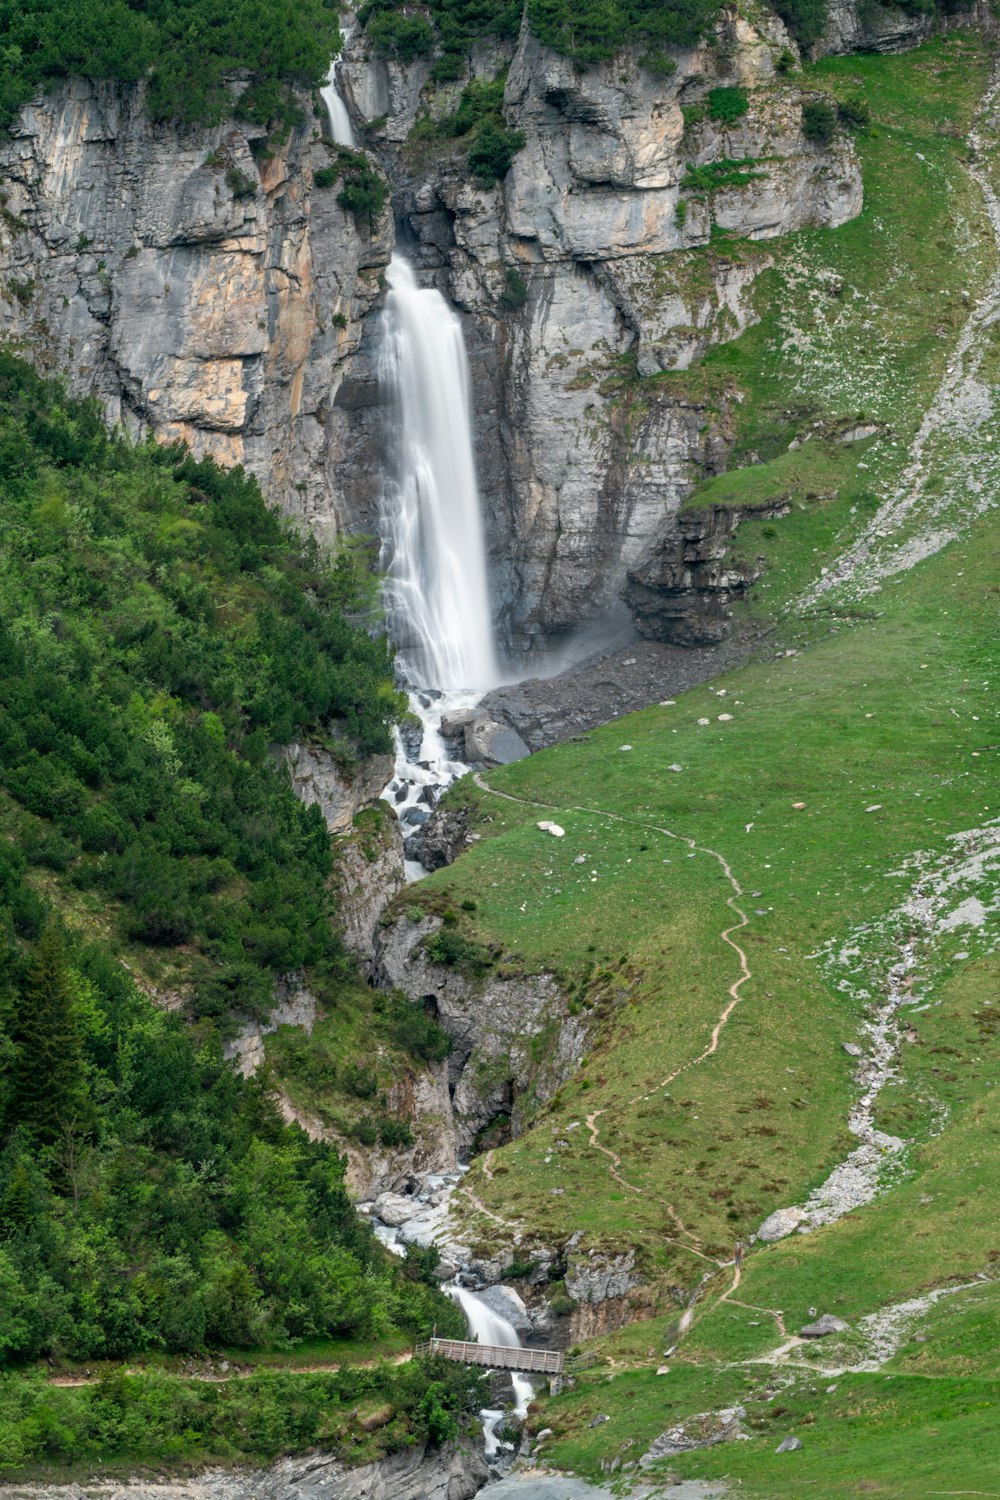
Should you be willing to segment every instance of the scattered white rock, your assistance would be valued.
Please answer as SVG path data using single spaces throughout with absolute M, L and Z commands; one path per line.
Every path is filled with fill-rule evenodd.
M 632 744 L 624 744 L 619 747 L 621 752 L 627 752 L 632 750 Z
M 775 1211 L 765 1219 L 756 1232 L 757 1239 L 770 1243 L 785 1237 L 796 1229 L 807 1217 L 805 1210 L 799 1207 L 790 1207 Z
M 678 773 L 682 771 L 682 766 L 677 763 L 673 763 L 667 767 L 667 770 L 674 773 Z
M 701 717 L 697 720 L 698 726 L 707 726 L 710 724 L 710 720 L 706 717 Z
M 656 1375 L 660 1376 L 668 1374 L 671 1368 L 667 1365 L 660 1365 L 656 1371 Z
M 780 1453 L 794 1451 L 802 1449 L 803 1445 L 801 1441 L 796 1437 L 791 1435 L 782 1440 L 775 1450 L 776 1453 Z
M 793 810 L 802 810 L 806 808 L 806 803 L 800 801 L 792 804 Z
M 721 722 L 728 722 L 732 721 L 733 716 L 728 713 L 723 713 L 718 715 L 718 720 Z
M 565 830 L 559 825 L 554 822 L 547 820 L 537 822 L 538 829 L 560 838 L 565 835 Z
M 882 809 L 882 804 L 874 804 L 865 808 L 865 813 L 872 813 Z
M 862 1047 L 855 1043 L 851 1042 L 844 1042 L 841 1045 L 843 1051 L 853 1057 L 860 1057 L 864 1055 Z

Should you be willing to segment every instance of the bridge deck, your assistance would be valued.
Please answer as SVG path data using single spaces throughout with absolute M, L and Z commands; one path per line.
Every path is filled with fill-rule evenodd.
M 563 1374 L 565 1362 L 563 1353 L 555 1351 L 486 1345 L 476 1342 L 434 1338 L 417 1345 L 415 1352 L 418 1357 L 430 1354 L 438 1354 L 452 1361 L 498 1369 L 509 1369 L 525 1373 L 536 1372 Z

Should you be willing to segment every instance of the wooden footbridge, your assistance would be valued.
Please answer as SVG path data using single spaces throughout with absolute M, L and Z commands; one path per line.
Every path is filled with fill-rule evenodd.
M 494 1369 L 505 1369 L 525 1373 L 538 1372 L 561 1377 L 567 1369 L 567 1362 L 562 1352 L 518 1347 L 494 1346 L 474 1342 L 434 1337 L 415 1346 L 416 1357 L 439 1355 L 452 1361 Z

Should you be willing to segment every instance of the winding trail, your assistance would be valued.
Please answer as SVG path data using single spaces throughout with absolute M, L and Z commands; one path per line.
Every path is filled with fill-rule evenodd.
M 655 833 L 686 845 L 692 853 L 705 855 L 715 860 L 732 889 L 725 903 L 738 919 L 720 932 L 720 939 L 734 951 L 740 964 L 740 975 L 727 989 L 728 998 L 712 1029 L 708 1043 L 700 1053 L 677 1067 L 652 1088 L 626 1101 L 626 1107 L 649 1101 L 656 1094 L 669 1087 L 679 1076 L 716 1053 L 723 1030 L 741 999 L 741 988 L 753 977 L 746 953 L 733 936 L 749 924 L 749 917 L 738 904 L 742 889 L 725 857 L 716 850 L 700 845 L 692 838 L 660 825 L 645 822 L 606 810 L 573 804 L 564 806 L 516 796 L 496 790 L 487 783 L 479 772 L 473 772 L 473 781 L 480 790 L 489 795 L 538 810 L 551 811 L 569 810 L 588 816 L 597 816 Z M 599 1109 L 586 1116 L 590 1147 L 607 1158 L 611 1177 L 626 1190 L 652 1199 L 664 1207 L 678 1231 L 689 1243 L 684 1246 L 690 1253 L 717 1266 L 726 1265 L 697 1248 L 697 1236 L 687 1229 L 673 1205 L 629 1181 L 621 1172 L 622 1161 L 620 1155 L 601 1142 L 599 1121 L 606 1111 Z M 738 1271 L 732 1291 L 740 1284 Z

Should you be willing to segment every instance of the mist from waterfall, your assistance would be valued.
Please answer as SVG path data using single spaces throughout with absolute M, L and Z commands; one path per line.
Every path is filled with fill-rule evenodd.
M 394 478 L 386 484 L 383 499 L 383 533 L 388 571 L 386 603 L 390 633 L 398 644 L 401 664 L 412 687 L 485 690 L 498 682 L 500 675 L 494 641 L 481 514 L 472 444 L 468 369 L 460 320 L 437 290 L 419 288 L 411 266 L 397 253 L 388 266 L 380 378 L 393 401 L 397 422 Z

